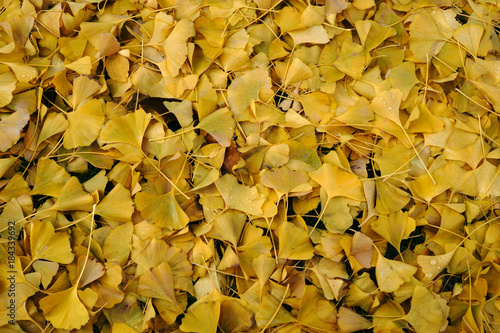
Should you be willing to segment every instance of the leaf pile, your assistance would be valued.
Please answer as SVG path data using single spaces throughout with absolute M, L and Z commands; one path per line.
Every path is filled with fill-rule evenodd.
M 72 1 L 4 0 L 0 10 L 0 237 L 0 329 L 4 332 L 261 332 L 352 332 L 369 329 L 378 332 L 498 332 L 500 328 L 500 120 L 500 75 L 499 4 L 492 0 L 385 0 L 307 0 L 158 0 Z M 16 324 L 9 324 L 8 245 L 9 223 L 15 221 Z

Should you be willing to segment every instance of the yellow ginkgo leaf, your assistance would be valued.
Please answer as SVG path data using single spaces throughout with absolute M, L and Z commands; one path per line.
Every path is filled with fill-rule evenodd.
M 268 328 L 283 324 L 295 322 L 296 318 L 291 315 L 281 304 L 274 296 L 270 294 L 266 294 L 262 299 L 262 301 L 259 305 L 257 312 L 255 314 L 255 318 L 258 328 Z
M 57 113 L 51 112 L 47 114 L 45 119 L 37 141 L 37 146 L 49 138 L 55 135 L 64 131 L 68 128 L 68 122 L 62 113 Z
M 328 34 L 326 30 L 320 25 L 315 25 L 308 28 L 304 29 L 290 31 L 289 34 L 292 38 L 294 42 L 295 46 L 306 43 L 317 44 L 325 44 L 329 42 Z
M 78 287 L 81 289 L 88 284 L 98 279 L 105 274 L 105 269 L 103 265 L 95 258 L 88 258 L 85 256 L 80 256 L 78 259 Z
M 101 89 L 101 87 L 98 81 L 94 80 L 89 77 L 85 75 L 77 76 L 73 81 L 73 97 L 72 104 L 74 109 L 78 109 L 88 101 L 95 94 Z
M 415 220 L 408 216 L 408 212 L 403 212 L 399 211 L 393 214 L 385 215 L 380 215 L 377 220 L 371 222 L 371 226 L 373 230 L 379 234 L 399 251 L 401 245 L 401 241 L 408 238 L 413 231 L 415 230 L 416 226 Z
M 9 115 L 0 117 L 0 151 L 5 152 L 9 149 L 19 140 L 21 135 L 21 131 L 28 122 L 30 117 L 28 111 L 24 109 L 19 109 L 19 110 Z
M 181 331 L 186 332 L 213 333 L 217 332 L 218 323 L 221 310 L 220 309 L 220 301 L 213 301 L 203 302 L 200 300 L 191 305 L 188 309 L 187 312 L 182 320 L 182 324 L 179 327 Z
M 5 62 L 4 64 L 9 66 L 16 76 L 17 80 L 21 82 L 26 82 L 26 83 L 32 80 L 38 76 L 38 72 L 36 68 L 23 63 L 11 63 Z
M 170 302 L 177 305 L 176 297 L 175 297 L 173 277 L 171 268 L 165 261 L 157 267 L 153 268 L 149 271 L 142 274 L 139 279 L 139 283 L 137 287 L 137 293 L 142 296 L 154 298 L 159 298 Z
M 379 252 L 376 268 L 376 275 L 377 283 L 379 287 L 380 291 L 387 292 L 389 293 L 398 290 L 400 286 L 406 282 L 410 281 L 412 276 L 416 273 L 417 267 L 398 261 L 388 259 L 384 258 Z
M 92 99 L 80 108 L 67 114 L 69 125 L 65 133 L 63 141 L 64 147 L 67 149 L 75 148 L 81 146 L 89 146 L 98 136 L 102 126 L 104 123 L 104 117 L 103 106 L 101 102 L 95 99 Z
M 56 274 L 58 270 L 59 266 L 60 265 L 56 262 L 41 260 L 36 260 L 32 265 L 35 270 L 41 274 L 41 281 L 44 288 L 46 289 L 51 282 L 53 278 Z
M 360 79 L 362 75 L 366 61 L 366 57 L 364 48 L 360 45 L 349 39 L 343 43 L 340 55 L 333 63 L 336 68 L 342 72 L 356 79 Z
M 187 42 L 189 38 L 195 36 L 195 31 L 193 21 L 186 19 L 181 19 L 175 26 L 170 34 L 161 45 L 163 47 L 166 57 L 167 67 L 169 72 L 172 77 L 176 77 L 179 73 L 179 70 L 187 59 L 188 51 L 188 46 Z
M 179 277 L 179 276 L 188 277 L 192 275 L 193 271 L 192 264 L 188 261 L 186 253 L 176 246 L 169 246 L 162 240 L 154 239 L 150 241 L 134 241 L 133 246 L 133 250 L 131 256 L 138 265 L 136 274 L 139 275 L 144 271 L 148 271 L 164 262 L 168 263 L 172 270 L 174 276 Z
M 137 209 L 141 212 L 141 216 L 157 226 L 174 230 L 182 229 L 189 223 L 189 219 L 186 213 L 182 209 L 175 198 L 173 191 L 162 195 L 160 195 L 143 192 L 138 193 L 135 198 L 135 202 Z
M 468 23 L 463 25 L 462 25 L 453 33 L 453 37 L 465 48 L 467 52 L 471 53 L 475 57 L 477 57 L 477 54 L 481 40 L 484 30 L 484 28 L 480 25 L 472 23 Z
M 127 262 L 132 247 L 131 240 L 132 242 L 133 227 L 132 223 L 125 223 L 125 224 L 114 227 L 112 231 L 108 235 L 104 241 L 104 244 L 102 248 L 104 256 L 108 262 L 111 261 L 116 261 L 123 265 Z
M 33 260 L 43 259 L 63 264 L 68 264 L 72 262 L 74 258 L 70 244 L 69 236 L 66 231 L 54 232 L 54 226 L 49 222 L 45 222 L 37 220 L 33 220 L 31 225 L 30 246 L 31 253 Z
M 67 330 L 79 329 L 89 321 L 90 317 L 87 309 L 79 298 L 77 286 L 75 286 L 63 291 L 51 294 L 45 297 L 40 300 L 40 308 L 43 312 L 45 317 L 55 328 Z
M 11 158 L 4 158 L 0 159 L 0 178 L 2 178 L 4 174 L 8 171 L 15 162 L 18 159 L 14 157 L 9 157 Z
M 90 194 L 84 191 L 82 186 L 76 177 L 71 177 L 63 187 L 57 200 L 52 207 L 50 208 L 54 210 L 67 211 L 75 210 L 86 211 L 91 212 L 94 203 L 94 199 Z
M 388 182 L 381 181 L 377 180 L 376 182 L 377 196 L 375 209 L 381 214 L 387 215 L 399 211 L 409 203 L 411 199 L 410 195 L 406 192 L 397 187 L 392 185 Z
M 275 270 L 276 260 L 263 254 L 253 260 L 252 265 L 255 272 L 259 281 L 260 291 L 261 297 L 263 289 L 269 278 Z
M 419 105 L 415 106 L 410 115 L 404 127 L 411 133 L 435 133 L 444 130 L 445 126 L 444 122 L 432 114 L 431 112 L 427 107 L 423 101 Z
M 121 222 L 130 222 L 132 215 L 134 211 L 133 202 L 130 195 L 130 191 L 125 188 L 122 184 L 118 183 L 99 203 L 96 207 L 95 214 L 99 215 L 103 218 Z
M 108 309 L 113 308 L 114 305 L 120 303 L 124 298 L 124 292 L 120 289 L 120 285 L 122 281 L 122 275 L 123 273 L 121 267 L 117 264 L 108 262 L 106 265 L 106 270 L 105 274 L 96 281 L 91 284 L 92 289 L 98 296 L 95 306 L 99 307 L 103 306 Z
M 115 36 L 109 33 L 102 33 L 100 34 L 99 43 L 99 54 L 101 57 L 113 55 L 121 49 L 120 45 Z
M 401 126 L 401 121 L 399 117 L 399 113 L 401 101 L 403 97 L 403 93 L 398 89 L 390 89 L 392 90 L 382 92 L 375 97 L 372 102 L 372 107 L 376 114 L 388 119 Z
M 311 186 L 307 182 L 309 178 L 306 172 L 299 170 L 295 171 L 288 168 L 285 166 L 271 171 L 267 170 L 261 175 L 261 183 L 265 186 L 272 188 L 282 195 L 289 195 L 290 192 L 305 192 L 310 190 Z
M 195 127 L 202 129 L 211 135 L 221 146 L 225 147 L 229 147 L 231 144 L 233 136 L 234 136 L 235 122 L 234 118 L 231 112 L 226 108 L 222 108 L 210 114 L 201 120 L 199 124 Z
M 124 323 L 113 323 L 111 329 L 111 333 L 137 333 L 137 331 L 131 327 Z
M 21 196 L 29 193 L 29 188 L 27 183 L 21 175 L 16 173 L 4 188 L 0 192 L 0 202 L 8 202 Z
M 411 324 L 417 333 L 438 332 L 443 332 L 448 325 L 448 317 L 450 310 L 446 300 L 439 295 L 421 286 L 417 285 L 414 290 L 412 300 L 412 305 L 410 310 L 404 318 Z
M 233 209 L 241 211 L 248 214 L 258 216 L 263 214 L 262 207 L 265 200 L 258 192 L 256 188 L 243 185 L 238 183 L 236 177 L 231 174 L 227 174 L 215 181 L 215 185 L 224 200 L 227 209 Z
M 89 75 L 91 74 L 92 66 L 92 61 L 90 57 L 89 56 L 85 56 L 83 57 L 78 59 L 72 62 L 66 64 L 63 66 L 81 75 Z
M 48 158 L 43 158 L 38 161 L 36 174 L 35 185 L 30 193 L 32 195 L 46 195 L 58 198 L 59 197 L 63 187 L 72 176 L 62 167 L 53 160 Z
M 436 277 L 442 270 L 446 268 L 452 259 L 456 251 L 456 248 L 455 250 L 445 254 L 432 256 L 430 255 L 417 255 L 417 261 L 421 268 L 425 278 L 428 281 L 430 281 Z
M 260 95 L 261 91 L 269 91 L 271 87 L 271 80 L 267 71 L 260 69 L 246 71 L 242 76 L 237 77 L 231 84 L 228 89 L 228 100 L 231 110 L 234 114 L 237 120 L 244 119 L 246 118 L 245 112 L 252 102 L 260 100 Z
M 241 212 L 235 210 L 231 210 L 220 214 L 215 217 L 212 223 L 212 227 L 207 234 L 208 237 L 212 237 L 219 240 L 228 241 L 236 247 L 237 246 L 247 219 L 246 215 Z
M 353 174 L 349 173 L 330 163 L 325 163 L 317 170 L 309 173 L 309 176 L 315 181 L 320 184 L 327 193 L 329 198 L 331 198 L 339 196 L 348 198 L 359 201 L 365 201 L 364 193 L 361 182 L 358 177 Z
M 14 94 L 12 94 L 16 87 L 16 83 L 17 81 L 15 75 L 11 72 L 10 71 L 0 74 L 0 107 L 2 107 L 8 104 L 12 101 L 13 95 Z
M 106 123 L 100 134 L 100 139 L 102 143 L 110 145 L 115 144 L 128 144 L 140 150 L 144 134 L 151 118 L 152 117 L 141 109 L 139 109 L 124 116 L 115 117 Z
M 106 144 L 102 148 L 106 150 L 113 148 L 117 150 L 124 156 L 119 158 L 132 164 L 143 160 L 143 153 L 141 147 L 145 131 L 152 117 L 141 109 L 139 109 L 124 116 L 118 116 L 113 118 L 105 124 L 100 133 L 99 139 L 101 143 Z
M 431 60 L 442 48 L 447 38 L 451 37 L 454 31 L 450 28 L 446 30 L 441 28 L 429 13 L 422 11 L 416 15 L 410 25 L 409 31 L 410 35 L 409 45 L 411 51 L 419 62 L 423 62 L 425 63 Z
M 238 299 L 233 298 L 224 300 L 221 304 L 221 310 L 220 314 L 219 325 L 222 331 L 227 332 L 244 332 L 249 330 L 253 325 L 253 314 L 248 308 L 244 306 L 242 301 Z
M 410 62 L 404 62 L 393 68 L 392 68 L 388 76 L 391 84 L 393 88 L 399 89 L 403 94 L 402 99 L 406 100 L 411 90 L 414 86 L 420 82 L 417 78 L 415 72 L 415 64 Z
M 278 233 L 279 243 L 279 250 L 278 257 L 294 260 L 307 260 L 312 258 L 314 251 L 307 230 L 300 228 L 289 222 L 283 222 L 279 227 Z
M 367 20 L 361 21 L 355 21 L 355 26 L 360 38 L 361 43 L 365 49 L 369 51 L 373 49 L 382 43 L 386 39 L 395 35 L 396 35 L 396 31 L 394 28 L 388 27 L 383 26 L 376 22 L 371 20 Z
M 338 319 L 338 324 L 341 331 L 348 333 L 355 332 L 367 329 L 369 329 L 373 326 L 371 322 L 350 308 L 345 306 L 341 306 L 339 310 L 337 315 Z
M 3 208 L 3 210 L 0 216 L 0 239 L 5 240 L 5 241 L 9 240 L 9 236 L 17 239 L 26 221 L 24 218 L 23 210 L 17 199 L 12 198 Z M 14 231 L 12 228 L 12 222 L 14 222 Z
M 296 83 L 300 81 L 304 81 L 312 77 L 313 73 L 312 69 L 299 58 L 294 58 L 290 64 L 283 62 L 278 63 L 276 66 L 277 73 L 284 79 L 284 85 L 287 86 Z

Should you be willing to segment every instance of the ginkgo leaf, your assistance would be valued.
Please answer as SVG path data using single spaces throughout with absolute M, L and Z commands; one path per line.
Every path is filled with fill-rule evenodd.
M 64 168 L 59 165 L 52 159 L 45 158 L 38 161 L 37 166 L 37 170 L 36 174 L 35 185 L 30 193 L 33 195 L 47 195 L 58 198 L 59 197 L 64 185 L 67 183 L 71 176 Z
M 113 306 L 121 302 L 124 298 L 124 293 L 119 287 L 122 281 L 122 275 L 123 273 L 120 265 L 107 263 L 105 274 L 96 281 L 91 284 L 91 288 L 98 296 L 95 306 L 103 306 L 108 309 L 113 308 Z
M 416 224 L 414 219 L 408 216 L 408 212 L 403 213 L 399 210 L 397 213 L 386 215 L 380 215 L 377 220 L 371 222 L 372 229 L 380 235 L 392 245 L 399 251 L 401 245 L 401 241 L 408 238 L 413 231 L 415 230 Z
M 255 315 L 255 319 L 257 324 L 257 327 L 261 328 L 268 327 L 273 327 L 282 324 L 290 323 L 296 321 L 296 318 L 291 315 L 280 303 L 275 297 L 267 293 L 263 298 L 258 310 Z
M 128 144 L 138 149 L 142 148 L 141 147 L 144 133 L 152 117 L 141 109 L 139 109 L 124 116 L 115 117 L 106 123 L 99 136 L 102 143 L 107 144 L 122 144 L 120 143 Z
M 240 184 L 234 176 L 230 174 L 227 174 L 215 181 L 215 185 L 224 200 L 227 209 L 233 209 L 241 211 L 245 213 L 258 216 L 263 214 L 262 206 L 265 200 L 258 192 L 255 187 L 251 187 Z
M 179 70 L 187 58 L 188 52 L 188 47 L 187 42 L 189 38 L 195 36 L 195 31 L 193 22 L 187 19 L 181 19 L 175 26 L 173 30 L 161 45 L 165 52 L 168 71 L 173 78 L 178 75 Z
M 11 157 L 9 158 L 4 158 L 0 159 L 0 178 L 2 178 L 5 173 L 9 170 L 14 163 L 15 163 L 16 159 L 15 157 Z
M 29 188 L 27 183 L 24 179 L 20 174 L 15 174 L 5 187 L 0 191 L 0 201 L 8 202 L 25 194 L 29 194 Z
M 453 37 L 461 44 L 465 47 L 465 49 L 469 52 L 475 57 L 476 57 L 484 30 L 483 27 L 477 24 L 468 23 L 463 25 L 462 25 L 453 33 Z
M 82 288 L 88 284 L 100 278 L 105 274 L 105 267 L 99 262 L 94 258 L 88 258 L 85 256 L 80 256 L 78 259 L 78 274 L 79 280 L 78 287 Z
M 0 151 L 5 152 L 9 149 L 20 139 L 21 135 L 21 131 L 28 122 L 30 117 L 28 111 L 24 109 L 21 109 L 5 117 L 0 117 Z
M 69 124 L 68 128 L 65 132 L 63 143 L 65 148 L 68 149 L 75 148 L 79 146 L 89 146 L 98 136 L 102 126 L 104 123 L 104 116 L 103 107 L 100 101 L 93 99 L 88 102 L 78 109 L 67 114 Z
M 381 25 L 376 22 L 369 20 L 362 21 L 356 21 L 355 24 L 356 29 L 360 37 L 361 43 L 366 50 L 371 50 L 379 45 L 386 39 L 395 35 L 397 31 L 393 28 L 389 27 L 385 27 Z
M 280 226 L 278 231 L 279 245 L 279 250 L 278 257 L 295 260 L 306 260 L 312 258 L 314 252 L 307 230 L 300 228 L 289 222 L 283 222 Z
M 247 217 L 242 212 L 231 210 L 220 214 L 215 217 L 212 223 L 212 227 L 207 234 L 207 236 L 222 240 L 228 241 L 236 247 L 238 243 L 242 233 Z
M 73 102 L 72 104 L 75 109 L 79 108 L 87 102 L 95 94 L 99 91 L 101 87 L 98 81 L 94 80 L 84 74 L 73 79 Z M 86 58 L 90 61 L 89 57 L 85 57 L 80 60 Z
M 358 177 L 354 175 L 342 170 L 338 167 L 330 163 L 325 163 L 317 170 L 309 173 L 310 177 L 324 188 L 327 193 L 329 198 L 340 196 L 360 201 L 365 201 L 362 185 Z
M 2 87 L 0 90 L 0 107 L 3 107 L 11 102 L 13 97 L 13 94 L 12 94 L 16 87 L 16 79 L 13 73 L 9 71 L 4 73 L 0 74 L 0 86 Z
M 436 294 L 421 286 L 416 286 L 413 293 L 411 309 L 404 318 L 411 324 L 417 333 L 430 332 L 441 332 L 445 330 L 448 325 L 448 321 L 447 319 L 450 309 L 446 304 L 446 300 Z
M 57 200 L 51 208 L 52 210 L 69 211 L 74 210 L 91 211 L 94 203 L 93 197 L 88 193 L 84 191 L 81 184 L 76 177 L 71 177 L 63 187 Z
M 228 147 L 231 145 L 231 141 L 234 135 L 235 121 L 233 116 L 230 111 L 226 108 L 222 108 L 212 113 L 201 120 L 197 127 L 198 128 L 202 129 L 211 135 L 221 146 Z
M 289 32 L 289 33 L 293 40 L 296 46 L 300 44 L 306 43 L 317 44 L 325 44 L 329 42 L 327 31 L 323 27 L 319 25 L 315 25 L 306 29 L 294 30 Z
M 101 57 L 106 56 L 110 56 L 114 54 L 120 50 L 121 49 L 120 45 L 115 36 L 109 33 L 102 33 L 101 35 L 100 33 L 99 48 L 99 54 Z
M 355 43 L 351 40 L 347 40 L 343 43 L 341 52 L 338 58 L 333 63 L 336 68 L 342 72 L 356 79 L 360 79 L 365 65 L 366 59 L 365 51 L 363 47 L 359 44 Z
M 33 256 L 33 260 L 43 259 L 63 264 L 68 264 L 72 262 L 74 258 L 70 244 L 69 236 L 66 231 L 54 232 L 54 226 L 49 222 L 45 222 L 37 220 L 33 220 L 31 226 L 31 240 L 30 245 L 31 255 Z
M 133 227 L 132 223 L 125 223 L 125 224 L 114 227 L 112 231 L 108 235 L 104 241 L 104 244 L 102 248 L 104 256 L 108 261 L 116 261 L 123 265 L 127 262 L 130 253 L 132 248 L 132 241 Z
M 118 183 L 99 203 L 96 207 L 95 214 L 102 216 L 104 218 L 110 219 L 114 221 L 125 222 L 131 221 L 131 218 L 134 211 L 133 202 L 131 198 L 130 193 L 122 184 Z
M 401 121 L 399 115 L 400 104 L 403 97 L 402 92 L 398 89 L 390 89 L 392 90 L 382 92 L 375 97 L 372 102 L 372 107 L 375 112 L 381 116 L 390 120 L 397 124 L 401 125 Z
M 135 198 L 135 203 L 142 216 L 150 222 L 162 228 L 168 228 L 172 230 L 176 230 L 184 228 L 189 222 L 189 218 L 179 205 L 174 195 L 173 190 L 163 195 L 152 194 L 143 192 L 138 193 Z
M 137 289 L 138 294 L 146 297 L 159 298 L 177 304 L 174 290 L 172 270 L 166 262 L 164 262 L 157 267 L 153 268 L 149 271 L 142 274 L 139 279 L 139 283 Z
M 40 307 L 43 312 L 46 319 L 51 322 L 55 328 L 68 330 L 79 329 L 89 321 L 90 317 L 88 311 L 79 298 L 77 286 L 75 286 L 69 289 L 46 296 L 40 300 Z
M 68 128 L 68 122 L 62 113 L 49 112 L 45 119 L 37 141 L 37 146 L 49 138 L 55 135 L 64 131 Z
M 87 56 L 85 56 L 81 58 L 74 61 L 70 63 L 65 64 L 64 67 L 82 75 L 89 75 L 91 74 L 92 66 L 92 62 L 91 57 Z
M 255 69 L 247 72 L 233 81 L 228 89 L 228 100 L 231 110 L 238 120 L 242 117 L 247 108 L 251 105 L 252 100 L 256 101 L 260 100 L 260 94 L 261 90 L 270 88 L 271 81 L 267 71 L 260 69 Z
M 421 13 L 415 16 L 409 27 L 410 39 L 409 41 L 410 49 L 419 62 L 427 62 L 440 51 L 444 44 L 447 36 L 450 32 L 445 30 L 438 26 L 432 17 L 427 12 Z
M 338 324 L 342 332 L 354 332 L 362 330 L 372 328 L 372 323 L 368 320 L 348 307 L 342 306 L 338 312 Z
M 53 278 L 56 274 L 59 268 L 59 264 L 55 262 L 42 260 L 36 260 L 32 265 L 35 270 L 41 274 L 41 281 L 44 288 L 46 289 L 51 282 Z
M 411 278 L 417 271 L 417 267 L 404 263 L 404 262 L 392 260 L 384 258 L 381 254 L 379 254 L 376 267 L 376 277 L 378 286 L 381 291 L 386 292 L 393 292 L 399 289 L 400 286 L 406 282 L 409 282 Z
M 269 257 L 263 254 L 253 260 L 252 265 L 255 272 L 257 276 L 259 282 L 261 294 L 262 296 L 262 291 L 267 281 L 274 271 L 276 262 L 273 258 Z
M 289 195 L 290 192 L 303 192 L 307 191 L 311 188 L 307 183 L 309 178 L 306 172 L 299 170 L 295 171 L 290 169 L 285 166 L 271 171 L 266 170 L 261 177 L 261 183 L 264 185 L 274 189 L 285 195 Z
M 430 281 L 436 277 L 442 270 L 446 268 L 452 259 L 456 251 L 451 251 L 451 252 L 441 255 L 430 256 L 426 255 L 421 255 L 417 256 L 417 261 L 421 268 L 422 266 L 422 271 L 426 279 Z
M 181 331 L 185 332 L 189 332 L 212 333 L 216 332 L 220 314 L 220 302 L 214 301 L 203 302 L 200 300 L 191 305 L 188 309 L 187 312 L 182 320 L 182 324 L 179 327 Z
M 241 301 L 235 298 L 231 298 L 233 299 L 224 300 L 221 304 L 220 316 L 219 323 L 220 328 L 225 332 L 241 332 L 248 331 L 253 325 L 253 315 L 251 311 L 243 305 Z

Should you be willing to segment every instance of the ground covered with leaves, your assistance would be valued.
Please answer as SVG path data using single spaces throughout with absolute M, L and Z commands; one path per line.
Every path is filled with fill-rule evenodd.
M 90 0 L 84 1 L 2 0 L 0 12 L 0 331 L 5 332 L 275 332 L 500 332 L 500 122 L 500 73 L 499 6 L 496 0 L 351 0 Z

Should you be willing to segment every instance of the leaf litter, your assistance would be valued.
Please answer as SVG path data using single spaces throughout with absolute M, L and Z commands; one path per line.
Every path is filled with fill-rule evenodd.
M 1 296 L 0 329 L 11 332 L 328 332 L 335 331 L 498 332 L 500 328 L 500 230 L 499 217 L 500 109 L 500 7 L 495 1 L 303 0 L 204 1 L 180 0 L 51 2 L 4 0 L 0 9 L 0 253 Z M 8 275 L 15 270 L 15 296 L 9 294 Z M 15 320 L 6 308 L 14 300 Z

